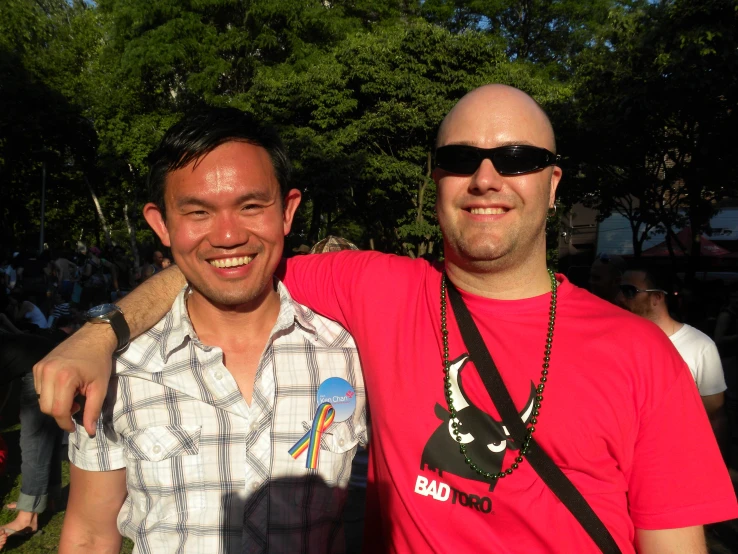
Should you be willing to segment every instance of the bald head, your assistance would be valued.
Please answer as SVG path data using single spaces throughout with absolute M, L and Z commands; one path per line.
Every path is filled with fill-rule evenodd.
M 439 129 L 436 142 L 437 147 L 452 143 L 457 144 L 470 144 L 476 146 L 489 148 L 509 144 L 528 144 L 545 148 L 556 153 L 554 133 L 550 120 L 538 103 L 531 96 L 516 88 L 499 84 L 489 84 L 473 90 L 460 99 L 444 119 Z M 473 129 L 473 136 L 469 133 Z

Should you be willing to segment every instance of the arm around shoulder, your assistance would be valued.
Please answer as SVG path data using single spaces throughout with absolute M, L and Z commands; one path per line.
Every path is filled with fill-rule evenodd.
M 88 324 L 66 340 L 34 366 L 34 379 L 37 392 L 41 395 L 39 402 L 42 411 L 54 417 L 61 428 L 72 431 L 74 427 L 71 417 L 77 407 L 73 399 L 78 393 L 86 396 L 84 419 L 85 427 L 92 434 L 103 403 L 112 367 L 112 357 L 118 342 L 110 326 Z M 186 282 L 178 267 L 174 266 L 155 275 L 118 302 L 130 329 L 130 338 L 135 338 L 156 324 L 171 307 L 176 296 Z
M 125 500 L 127 492 L 126 488 L 125 469 L 98 472 L 83 470 L 70 463 L 70 493 L 62 531 L 59 549 L 60 554 L 71 554 L 91 552 L 98 554 L 116 554 L 120 551 L 122 538 L 117 528 L 117 516 Z

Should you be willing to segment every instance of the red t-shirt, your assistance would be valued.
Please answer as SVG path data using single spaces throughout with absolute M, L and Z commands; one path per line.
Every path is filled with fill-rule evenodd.
M 598 552 L 597 548 L 576 520 L 537 475 L 526 460 L 512 475 L 491 485 L 470 476 L 457 446 L 449 431 L 442 365 L 442 338 L 440 330 L 440 269 L 424 261 L 369 252 L 344 252 L 292 258 L 287 263 L 285 282 L 295 299 L 343 325 L 354 335 L 362 361 L 372 424 L 364 552 L 434 552 Z M 560 277 L 559 297 L 549 377 L 534 437 L 583 495 L 608 528 L 624 553 L 634 552 L 634 528 L 661 529 L 691 526 L 738 517 L 736 498 L 690 372 L 664 333 L 657 326 L 597 298 Z M 516 301 L 492 300 L 461 292 L 522 417 L 527 418 L 532 386 L 539 382 L 548 318 L 549 294 Z M 510 467 L 516 454 L 500 433 L 499 417 L 472 363 L 462 357 L 467 353 L 449 305 L 450 358 L 460 370 L 466 412 L 459 414 L 470 458 L 487 472 Z

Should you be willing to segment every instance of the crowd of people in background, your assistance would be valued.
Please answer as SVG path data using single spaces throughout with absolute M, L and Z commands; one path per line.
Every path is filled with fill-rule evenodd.
M 79 243 L 72 247 L 57 251 L 45 250 L 40 254 L 13 249 L 0 249 L 0 407 L 5 407 L 13 390 L 19 390 L 19 408 L 22 486 L 18 500 L 3 507 L 16 513 L 16 519 L 0 528 L 0 551 L 9 537 L 27 537 L 39 531 L 38 515 L 49 509 L 61 509 L 61 464 L 65 450 L 65 435 L 52 418 L 41 413 L 33 382 L 32 367 L 58 344 L 78 329 L 84 321 L 83 314 L 89 307 L 118 300 L 148 278 L 172 264 L 162 251 L 150 249 L 150 254 L 145 256 L 145 263 L 137 267 L 132 258 L 123 247 L 116 245 L 106 249 Z M 0 460 L 7 460 L 7 447 L 0 437 Z
M 36 328 L 45 329 L 53 327 L 55 319 L 62 315 L 73 315 L 99 304 L 114 301 L 123 296 L 152 275 L 172 264 L 161 250 L 150 249 L 142 264 L 136 265 L 127 250 L 119 245 L 102 248 L 77 242 L 76 246 L 53 251 L 45 250 L 41 253 L 0 248 L 0 294 L 2 298 L 0 321 L 0 329 L 6 332 L 16 332 Z

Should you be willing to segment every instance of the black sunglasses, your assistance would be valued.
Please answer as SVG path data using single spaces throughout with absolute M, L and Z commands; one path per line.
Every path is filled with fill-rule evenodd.
M 620 284 L 619 287 L 624 297 L 629 300 L 634 298 L 639 293 L 643 293 L 658 292 L 662 293 L 667 297 L 669 293 L 662 289 L 639 289 L 633 285 L 627 284 Z
M 527 145 L 512 145 L 486 149 L 466 145 L 447 145 L 436 149 L 436 167 L 448 172 L 463 175 L 471 175 L 475 173 L 484 159 L 490 159 L 498 174 L 507 176 L 514 175 L 519 175 L 536 171 L 557 163 L 560 157 L 545 149 Z

